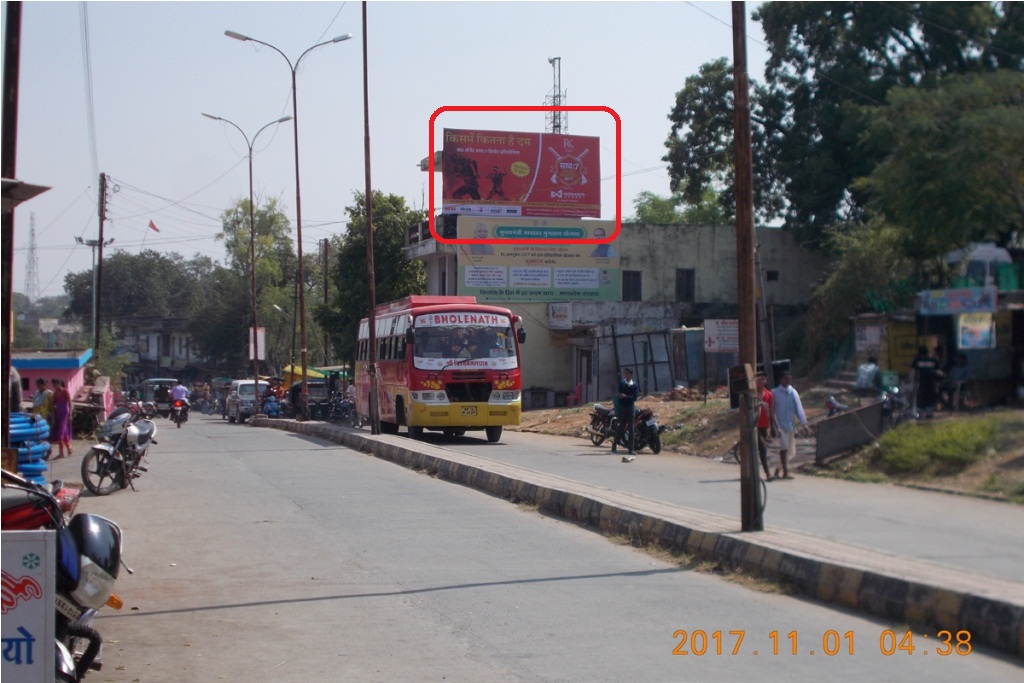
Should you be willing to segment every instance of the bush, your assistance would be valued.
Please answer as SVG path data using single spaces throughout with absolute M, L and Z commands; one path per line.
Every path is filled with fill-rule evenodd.
M 955 474 L 965 469 L 984 455 L 995 440 L 999 424 L 991 418 L 969 420 L 932 423 L 906 423 L 880 437 L 878 450 L 872 459 L 872 464 L 888 474 L 899 475 L 926 473 L 940 475 Z

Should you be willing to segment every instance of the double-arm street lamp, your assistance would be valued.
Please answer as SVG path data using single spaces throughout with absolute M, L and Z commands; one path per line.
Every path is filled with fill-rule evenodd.
M 353 36 L 347 33 L 314 45 L 301 53 L 294 63 L 278 48 L 270 44 L 242 34 L 228 30 L 225 35 L 236 40 L 253 42 L 270 48 L 283 57 L 288 64 L 291 74 L 294 131 L 296 192 L 296 227 L 298 268 L 297 272 L 300 325 L 300 350 L 302 374 L 301 383 L 302 406 L 306 405 L 308 394 L 307 373 L 306 313 L 305 309 L 301 209 L 299 150 L 297 114 L 297 82 L 296 75 L 297 69 L 303 58 L 312 51 L 323 46 L 348 40 Z
M 258 385 L 259 380 L 258 365 L 259 339 L 257 321 L 256 253 L 255 249 L 256 233 L 254 215 L 253 166 L 253 148 L 260 133 L 272 126 L 292 120 L 293 116 L 284 116 L 265 125 L 257 131 L 251 140 L 239 126 L 232 121 L 203 112 L 202 116 L 231 125 L 240 132 L 245 140 L 248 150 L 249 198 L 250 248 L 251 274 L 251 317 L 252 321 L 251 344 L 255 405 L 258 405 L 259 398 Z

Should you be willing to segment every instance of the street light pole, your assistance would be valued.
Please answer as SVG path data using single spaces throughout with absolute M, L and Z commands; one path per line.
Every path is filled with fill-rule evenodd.
M 259 376 L 258 371 L 258 360 L 259 344 L 257 320 L 256 254 L 255 249 L 255 239 L 256 235 L 254 215 L 253 164 L 253 148 L 258 137 L 262 132 L 271 126 L 292 120 L 290 116 L 282 117 L 265 125 L 256 132 L 251 141 L 244 131 L 232 121 L 205 113 L 201 113 L 205 117 L 231 125 L 242 134 L 248 148 L 249 201 L 250 243 L 251 278 L 251 316 L 252 322 L 251 343 L 254 389 L 254 405 L 258 405 L 259 398 L 258 389 Z
M 293 107 L 295 160 L 296 192 L 296 225 L 298 266 L 297 270 L 299 314 L 300 318 L 300 350 L 302 374 L 301 379 L 302 413 L 307 414 L 308 391 L 307 382 L 307 357 L 306 318 L 304 288 L 300 178 L 298 127 L 297 122 L 297 69 L 303 58 L 312 51 L 320 47 L 350 39 L 352 35 L 347 33 L 314 45 L 302 52 L 294 63 L 278 48 L 270 44 L 251 37 L 228 30 L 225 35 L 236 40 L 253 42 L 272 49 L 284 58 L 290 69 Z

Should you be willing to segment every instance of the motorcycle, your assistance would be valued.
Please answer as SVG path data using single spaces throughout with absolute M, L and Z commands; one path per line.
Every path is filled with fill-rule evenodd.
M 825 406 L 828 412 L 827 416 L 831 417 L 837 414 L 843 413 L 849 410 L 849 405 L 840 402 L 834 395 L 830 395 L 826 401 Z
M 121 408 L 112 412 L 110 418 L 103 423 L 98 436 L 101 442 L 93 446 L 84 457 L 81 466 L 81 474 L 85 487 L 95 495 L 108 495 L 119 489 L 131 486 L 135 491 L 132 481 L 148 468 L 142 463 L 150 446 L 157 443 L 154 437 L 157 432 L 156 425 L 141 412 L 134 412 Z
M 639 451 L 648 446 L 654 455 L 660 453 L 662 448 L 661 435 L 665 430 L 665 426 L 659 426 L 652 410 L 648 408 L 638 409 L 634 408 L 634 421 L 633 425 L 634 437 L 634 450 Z M 617 445 L 628 448 L 628 444 L 619 441 Z
M 329 422 L 338 423 L 353 422 L 353 414 L 355 410 L 355 406 L 354 401 L 342 394 L 336 394 L 331 398 L 330 409 L 327 419 Z
M 66 500 L 62 500 L 58 481 L 51 486 L 37 485 L 10 473 L 3 472 L 3 529 L 10 530 L 52 529 L 57 532 L 55 615 L 55 680 L 61 683 L 79 683 L 89 670 L 102 670 L 102 637 L 93 625 L 98 610 L 105 604 L 119 610 L 124 604 L 112 591 L 122 565 L 122 532 L 117 524 L 98 515 L 79 514 L 67 519 L 71 511 Z M 18 587 L 9 584 L 5 573 L 3 590 L 5 607 Z
M 599 446 L 607 439 L 614 436 L 617 432 L 618 426 L 618 421 L 614 410 L 600 404 L 594 403 L 590 414 L 591 422 L 586 429 L 594 446 Z
M 171 416 L 178 428 L 188 420 L 189 408 L 189 402 L 185 399 L 173 399 L 171 406 Z

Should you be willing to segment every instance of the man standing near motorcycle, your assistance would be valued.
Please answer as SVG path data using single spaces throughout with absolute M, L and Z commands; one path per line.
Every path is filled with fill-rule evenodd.
M 619 441 L 628 446 L 628 455 L 623 456 L 622 461 L 627 463 L 635 460 L 635 452 L 634 445 L 635 441 L 634 406 L 639 393 L 638 386 L 632 379 L 632 368 L 625 368 L 623 372 L 623 379 L 619 382 L 617 408 L 618 432 L 612 442 L 612 453 L 616 452 Z M 628 444 L 624 438 L 628 428 L 629 438 Z

